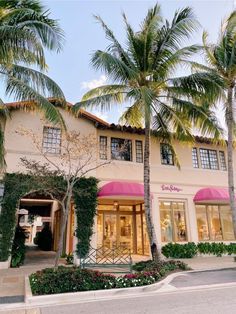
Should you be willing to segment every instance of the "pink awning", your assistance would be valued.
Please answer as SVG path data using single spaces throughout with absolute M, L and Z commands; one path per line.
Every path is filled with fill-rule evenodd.
M 137 183 L 119 182 L 115 182 L 113 181 L 106 184 L 102 187 L 101 188 L 98 194 L 98 197 L 117 196 L 127 196 L 144 197 L 144 186 L 141 184 Z
M 213 201 L 225 201 L 229 202 L 229 194 L 227 189 L 221 188 L 203 188 L 198 191 L 194 197 L 194 202 Z

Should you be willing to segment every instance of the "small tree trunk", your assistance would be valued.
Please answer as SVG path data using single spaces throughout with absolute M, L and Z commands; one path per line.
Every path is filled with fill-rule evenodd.
M 65 230 L 66 230 L 67 220 L 68 214 L 67 214 L 64 212 L 63 211 L 61 226 L 60 230 L 60 234 L 58 243 L 58 247 L 56 255 L 55 260 L 54 268 L 57 268 L 59 263 L 59 260 L 62 254 L 64 238 Z
M 161 258 L 160 257 L 157 247 L 157 244 L 156 235 L 152 219 L 151 206 L 150 184 L 150 130 L 150 122 L 148 118 L 146 116 L 145 123 L 145 136 L 144 157 L 144 199 L 145 215 L 146 219 L 147 231 L 148 232 L 151 249 L 152 256 L 153 260 L 157 261 Z
M 234 126 L 233 105 L 233 96 L 234 86 L 230 86 L 228 90 L 227 101 L 227 105 L 226 120 L 228 132 L 227 154 L 228 160 L 228 185 L 230 201 L 230 205 L 232 212 L 233 226 L 235 239 L 236 237 L 236 204 L 235 200 L 234 181 L 234 177 L 233 156 L 233 138 Z

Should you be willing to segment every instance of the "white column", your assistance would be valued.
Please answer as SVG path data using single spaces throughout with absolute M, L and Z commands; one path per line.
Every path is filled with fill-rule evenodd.
M 198 238 L 197 223 L 196 214 L 195 205 L 193 201 L 193 197 L 191 196 L 189 196 L 187 202 L 187 207 L 188 207 L 186 211 L 187 228 L 188 238 L 188 242 L 198 242 Z

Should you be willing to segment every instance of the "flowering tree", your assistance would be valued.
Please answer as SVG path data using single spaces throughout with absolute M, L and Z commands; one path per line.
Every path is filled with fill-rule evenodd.
M 77 132 L 65 132 L 62 134 L 61 151 L 57 156 L 51 154 L 42 148 L 41 140 L 33 133 L 29 130 L 21 130 L 17 133 L 21 133 L 24 136 L 29 136 L 32 140 L 44 161 L 29 160 L 25 157 L 21 158 L 21 162 L 30 176 L 34 176 L 36 179 L 39 187 L 54 200 L 58 202 L 62 211 L 62 218 L 60 228 L 60 233 L 58 247 L 55 262 L 55 267 L 59 266 L 57 265 L 63 249 L 63 241 L 69 213 L 73 197 L 73 192 L 76 185 L 81 178 L 87 176 L 93 171 L 111 162 L 105 160 L 99 162 L 97 157 L 98 151 L 98 144 L 97 137 L 92 134 L 82 135 Z

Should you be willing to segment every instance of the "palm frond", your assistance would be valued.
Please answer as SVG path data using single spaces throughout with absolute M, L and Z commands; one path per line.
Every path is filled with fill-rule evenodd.
M 9 67 L 0 66 L 0 70 L 2 74 L 8 75 L 15 78 L 20 81 L 24 84 L 26 84 L 36 91 L 37 93 L 50 98 L 56 98 L 65 103 L 65 97 L 61 89 L 53 80 L 43 73 L 33 69 L 26 67 L 25 67 L 21 65 L 13 64 Z
M 111 29 L 107 26 L 100 16 L 96 16 L 95 14 L 95 19 L 100 23 L 105 32 L 106 38 L 112 43 L 109 47 L 109 52 L 113 53 L 113 52 L 118 54 L 120 59 L 128 66 L 132 66 L 133 65 L 131 60 L 130 60 L 129 56 L 122 46 L 116 38 L 114 34 Z
M 110 110 L 112 108 L 113 104 L 122 104 L 124 100 L 124 96 L 123 93 L 118 92 L 116 93 L 112 93 L 90 98 L 86 100 L 80 100 L 82 101 L 76 103 L 72 108 L 72 112 L 76 114 L 77 113 L 78 114 L 80 109 L 83 108 L 87 108 L 91 109 L 95 108 L 99 106 L 100 107 L 102 111 Z
M 143 107 L 142 103 L 138 101 L 137 100 L 134 104 L 127 108 L 123 114 L 121 116 L 119 120 L 120 123 L 134 127 L 141 128 L 143 127 L 144 120 L 144 116 Z
M 8 96 L 12 96 L 18 101 L 26 100 L 28 101 L 32 101 L 32 107 L 33 109 L 33 104 L 35 104 L 35 109 L 42 112 L 47 120 L 53 123 L 58 124 L 64 128 L 66 128 L 65 123 L 61 115 L 59 110 L 44 97 L 41 95 L 25 82 L 15 77 L 8 75 L 5 81 L 6 85 L 6 93 Z
M 108 77 L 110 79 L 114 81 L 115 82 L 119 82 L 124 83 L 137 77 L 137 73 L 135 69 L 135 68 L 127 66 L 125 62 L 113 55 L 107 52 L 101 51 L 99 50 L 94 53 L 92 57 L 91 62 L 93 66 L 96 70 L 100 70 L 104 72 Z

